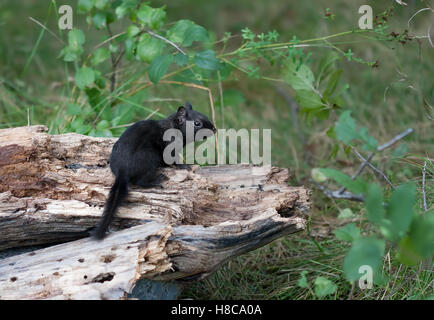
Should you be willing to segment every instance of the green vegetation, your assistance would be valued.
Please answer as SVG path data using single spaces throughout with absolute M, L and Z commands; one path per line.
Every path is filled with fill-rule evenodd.
M 186 289 L 182 296 L 198 299 L 419 299 L 432 298 L 433 286 L 434 212 L 431 208 L 433 167 L 432 158 L 433 132 L 432 127 L 434 95 L 432 46 L 426 37 L 434 12 L 431 1 L 408 1 L 408 6 L 387 2 L 337 0 L 313 6 L 309 2 L 252 0 L 202 2 L 183 0 L 165 4 L 161 1 L 144 2 L 139 0 L 78 0 L 74 6 L 74 29 L 66 31 L 58 29 L 58 8 L 67 1 L 27 1 L 22 3 L 6 0 L 0 7 L 0 128 L 32 124 L 46 124 L 51 133 L 75 132 L 96 136 L 119 136 L 131 122 L 150 117 L 164 117 L 188 99 L 199 111 L 211 115 L 218 128 L 272 128 L 272 164 L 290 168 L 292 175 L 290 184 L 311 186 L 313 206 L 307 232 L 284 238 L 229 262 L 209 278 Z M 373 30 L 360 30 L 358 8 L 364 4 L 372 5 L 375 17 Z M 368 264 L 374 269 L 374 288 L 361 290 L 358 286 L 359 268 Z M 356 176 L 362 157 L 368 159 L 376 169 L 368 168 Z M 383 145 L 405 131 L 395 144 Z M 325 194 L 340 189 L 338 196 L 329 198 Z

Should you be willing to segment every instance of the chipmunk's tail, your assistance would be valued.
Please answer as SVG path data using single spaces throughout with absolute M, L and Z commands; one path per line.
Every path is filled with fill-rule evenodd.
M 117 209 L 123 200 L 127 197 L 128 193 L 128 179 L 126 175 L 119 171 L 114 183 L 111 189 L 107 200 L 104 209 L 103 214 L 96 228 L 92 233 L 93 237 L 97 239 L 103 239 L 105 236 L 107 230 L 115 215 Z

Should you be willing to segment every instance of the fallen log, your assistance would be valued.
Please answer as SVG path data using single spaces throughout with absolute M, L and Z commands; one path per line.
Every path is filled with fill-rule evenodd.
M 287 182 L 289 175 L 287 169 L 246 165 L 203 167 L 194 166 L 192 171 L 167 168 L 164 173 L 170 178 L 159 188 L 145 189 L 132 187 L 126 203 L 119 210 L 108 237 L 103 242 L 88 238 L 88 231 L 97 223 L 113 180 L 107 161 L 115 139 L 89 137 L 77 134 L 49 135 L 44 125 L 0 130 L 0 249 L 39 244 L 62 243 L 43 249 L 0 260 L 0 299 L 32 299 L 49 298 L 72 299 L 124 299 L 139 279 L 168 280 L 195 280 L 204 278 L 229 259 L 264 245 L 281 236 L 304 230 L 309 203 L 309 191 L 302 187 L 290 187 Z

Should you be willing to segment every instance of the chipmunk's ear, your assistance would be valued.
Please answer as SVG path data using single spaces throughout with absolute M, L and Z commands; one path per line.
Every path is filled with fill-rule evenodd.
M 180 125 L 184 123 L 185 123 L 187 116 L 187 111 L 184 106 L 180 106 L 177 111 L 177 114 L 178 122 Z
M 188 101 L 185 103 L 185 107 L 190 110 L 192 110 L 192 106 Z

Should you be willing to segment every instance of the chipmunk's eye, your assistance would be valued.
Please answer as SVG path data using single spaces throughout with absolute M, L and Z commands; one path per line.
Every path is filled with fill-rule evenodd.
M 200 127 L 201 126 L 201 122 L 197 120 L 195 121 L 194 122 L 195 127 Z

